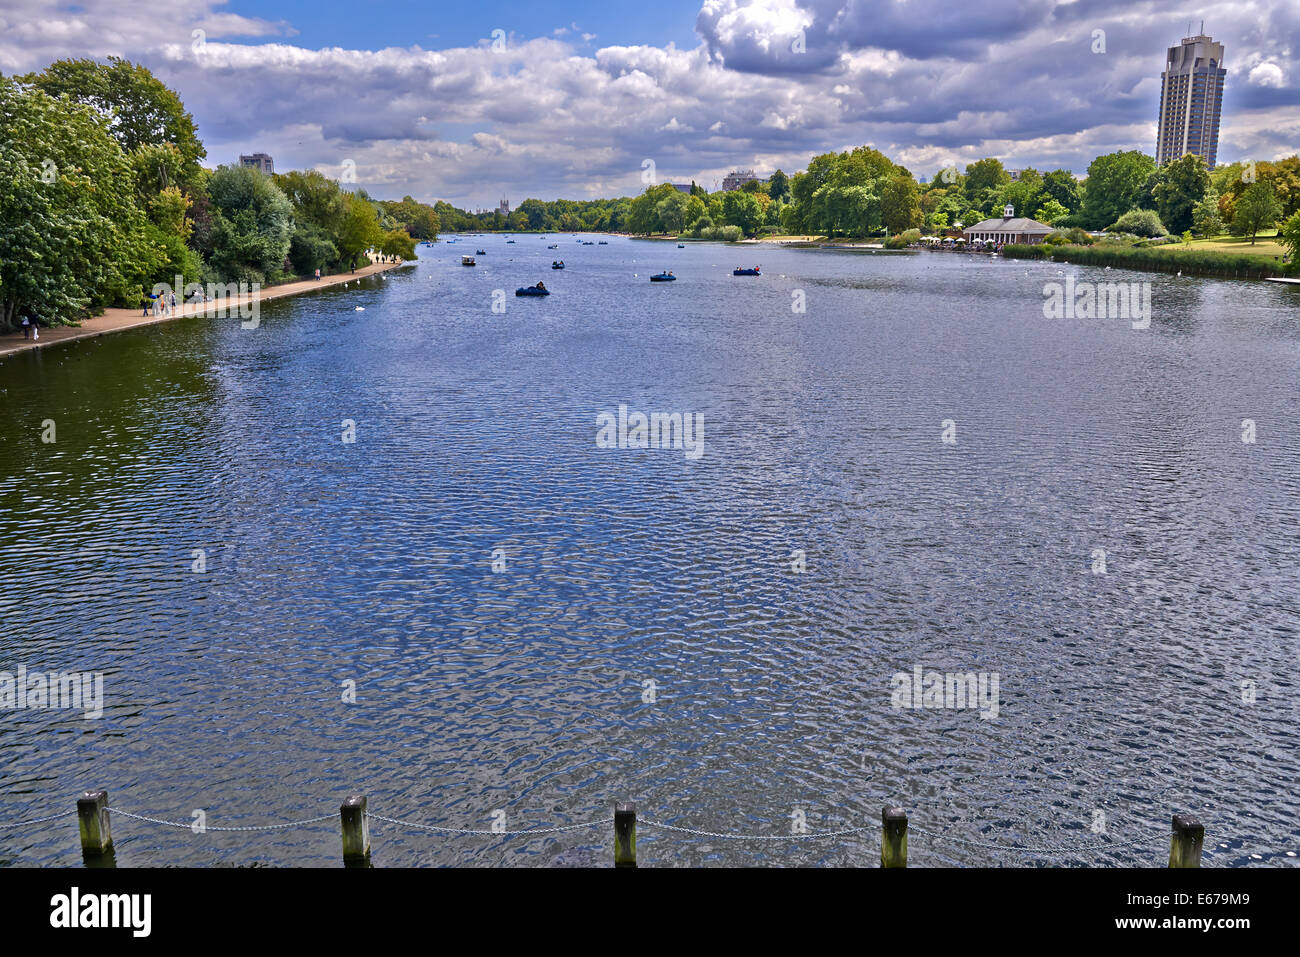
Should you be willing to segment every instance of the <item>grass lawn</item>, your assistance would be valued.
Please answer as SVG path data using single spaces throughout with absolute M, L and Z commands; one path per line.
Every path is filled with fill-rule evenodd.
M 1255 244 L 1251 245 L 1249 237 L 1236 237 L 1224 234 L 1210 239 L 1198 239 L 1186 244 L 1171 244 L 1154 248 L 1167 251 L 1188 250 L 1210 251 L 1278 257 L 1285 253 L 1285 249 L 1276 240 L 1276 231 L 1258 234 Z

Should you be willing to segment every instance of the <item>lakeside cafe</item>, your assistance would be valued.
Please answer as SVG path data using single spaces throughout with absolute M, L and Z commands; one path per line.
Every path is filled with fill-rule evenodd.
M 1052 227 L 1032 219 L 1023 217 L 1017 218 L 1011 205 L 1006 205 L 1004 209 L 1004 217 L 985 220 L 964 229 L 962 234 L 969 243 L 992 243 L 1000 245 L 1005 243 L 1038 244 L 1053 231 Z

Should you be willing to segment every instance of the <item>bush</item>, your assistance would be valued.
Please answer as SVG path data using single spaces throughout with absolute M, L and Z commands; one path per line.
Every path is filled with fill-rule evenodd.
M 691 226 L 685 235 L 696 237 L 700 237 L 707 230 L 712 228 L 714 224 L 712 219 L 707 215 L 702 215 Z
M 706 218 L 702 217 L 685 233 L 678 238 L 687 238 L 729 242 L 736 242 L 743 238 L 743 233 L 740 227 L 732 225 L 721 226 L 701 225 Z
M 1086 219 L 1080 213 L 1074 212 L 1068 215 L 1055 219 L 1051 225 L 1055 226 L 1058 229 L 1079 229 L 1087 225 Z
M 1046 242 L 1042 244 L 1005 244 L 1001 250 L 1001 255 L 1007 258 L 1028 259 L 1047 259 L 1054 247 Z
M 1128 233 L 1141 237 L 1148 238 L 1166 235 L 1168 231 L 1160 220 L 1158 214 L 1153 210 L 1135 208 L 1122 215 L 1115 223 L 1108 227 L 1108 231 Z
M 920 241 L 921 237 L 920 230 L 913 228 L 897 234 L 885 241 L 884 247 L 888 249 L 900 249 Z
M 1143 270 L 1241 278 L 1265 278 L 1282 274 L 1282 266 L 1278 260 L 1267 256 L 1196 250 L 1180 250 L 1174 251 L 1099 243 L 1092 246 L 1066 246 L 1054 247 L 1051 253 L 1053 260 L 1083 265 L 1104 265 Z

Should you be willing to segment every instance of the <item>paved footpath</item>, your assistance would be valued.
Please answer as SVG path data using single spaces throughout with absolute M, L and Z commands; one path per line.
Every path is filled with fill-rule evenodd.
M 0 358 L 31 349 L 41 348 L 60 343 L 158 323 L 203 313 L 208 306 L 196 303 L 186 305 L 167 315 L 143 316 L 140 309 L 110 309 L 75 326 L 41 327 L 39 340 L 24 339 L 21 331 L 0 335 Z M 346 273 L 264 287 L 256 293 L 234 297 L 224 304 L 231 309 L 253 300 L 264 301 L 295 295 L 348 282 L 395 268 L 403 263 L 373 263 L 352 273 Z

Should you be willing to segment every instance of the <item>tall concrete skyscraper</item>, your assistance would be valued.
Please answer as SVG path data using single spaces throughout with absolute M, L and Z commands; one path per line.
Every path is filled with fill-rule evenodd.
M 1166 68 L 1161 76 L 1162 82 L 1156 160 L 1161 165 L 1190 153 L 1201 156 L 1211 170 L 1216 165 L 1223 85 L 1227 70 L 1223 67 L 1224 47 L 1203 33 L 1184 38 L 1179 46 L 1167 48 Z

